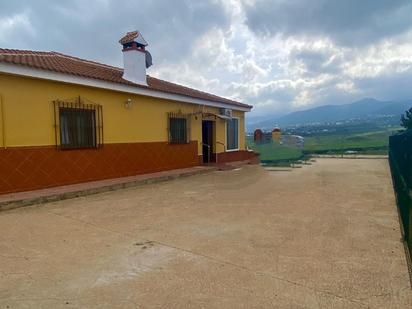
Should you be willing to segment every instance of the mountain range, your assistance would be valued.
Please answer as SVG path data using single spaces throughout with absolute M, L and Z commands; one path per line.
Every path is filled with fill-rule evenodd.
M 257 128 L 266 129 L 272 128 L 276 125 L 282 126 L 301 125 L 316 123 L 334 122 L 358 118 L 376 118 L 384 116 L 399 116 L 412 106 L 412 101 L 404 101 L 400 102 L 390 101 L 381 101 L 371 98 L 366 98 L 349 104 L 337 105 L 325 105 L 301 111 L 293 112 L 279 117 L 273 116 L 254 118 L 248 119 L 246 125 L 249 132 Z

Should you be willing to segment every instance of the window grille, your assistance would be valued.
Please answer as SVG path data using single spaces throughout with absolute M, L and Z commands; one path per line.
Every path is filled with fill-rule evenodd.
M 98 148 L 103 145 L 103 125 L 102 106 L 97 104 L 86 104 L 80 97 L 72 101 L 65 101 L 57 100 L 53 102 L 54 106 L 55 137 L 56 147 L 63 149 L 73 149 Z
M 172 113 L 168 113 L 168 139 L 170 144 L 182 144 L 190 142 L 190 114 L 183 114 L 180 112 L 176 113 L 170 112 Z

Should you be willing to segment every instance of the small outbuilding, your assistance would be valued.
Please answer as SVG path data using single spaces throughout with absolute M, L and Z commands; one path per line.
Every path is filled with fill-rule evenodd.
M 272 140 L 278 142 L 280 142 L 281 136 L 281 129 L 279 127 L 275 127 L 272 131 Z
M 256 129 L 254 132 L 254 142 L 257 143 L 261 143 L 263 140 L 263 131 L 260 129 Z

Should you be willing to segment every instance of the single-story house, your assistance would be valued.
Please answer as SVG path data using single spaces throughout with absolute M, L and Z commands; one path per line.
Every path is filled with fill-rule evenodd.
M 172 83 L 146 75 L 146 70 L 151 64 L 151 56 L 147 49 L 147 43 L 138 31 L 129 32 L 119 41 L 122 46 L 124 68 L 119 68 L 54 52 L 31 51 L 0 48 L 0 194 L 153 172 L 194 166 L 211 162 L 224 162 L 250 159 L 255 155 L 245 149 L 245 113 L 251 110 L 252 106 Z

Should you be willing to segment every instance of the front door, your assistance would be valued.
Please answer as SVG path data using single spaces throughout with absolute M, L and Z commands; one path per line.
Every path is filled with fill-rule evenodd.
M 212 121 L 204 121 L 206 120 L 202 121 L 202 147 L 203 163 L 206 163 L 213 162 L 213 150 L 214 152 L 213 145 L 214 145 L 213 140 L 213 130 L 214 122 Z

